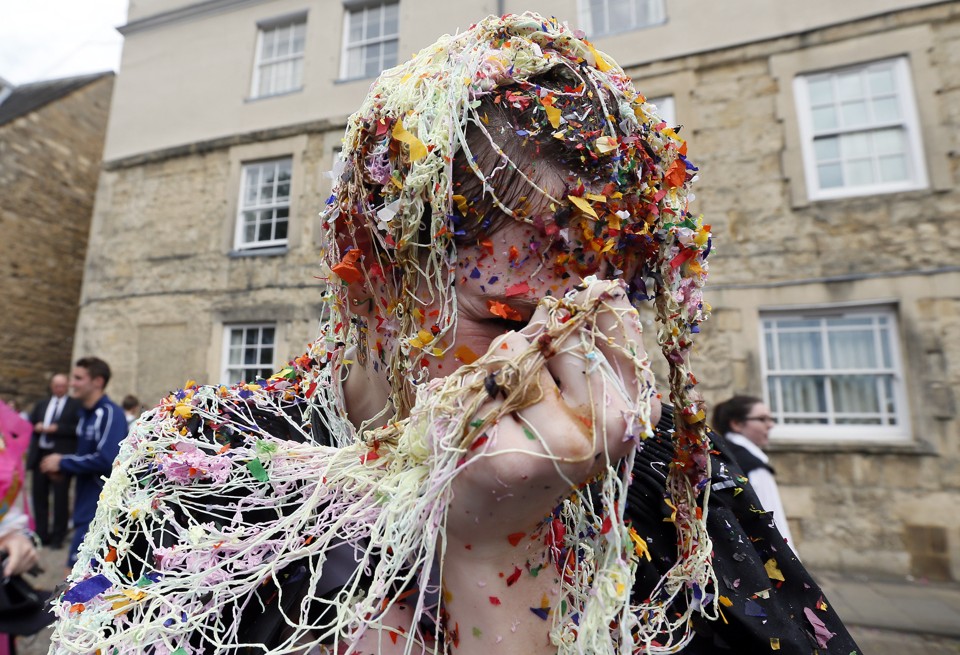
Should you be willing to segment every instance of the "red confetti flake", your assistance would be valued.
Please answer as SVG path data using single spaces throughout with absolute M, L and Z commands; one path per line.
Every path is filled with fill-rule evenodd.
M 696 253 L 696 251 L 692 249 L 687 249 L 685 248 L 678 253 L 671 261 L 670 264 L 671 268 L 677 268 L 693 257 Z
M 489 600 L 491 604 L 497 606 L 501 605 L 501 602 L 499 598 L 495 596 L 491 596 L 490 595 Z
M 475 450 L 481 446 L 489 440 L 489 437 L 486 435 L 482 435 L 476 439 L 469 448 L 470 452 L 471 451 Z
M 380 458 L 379 454 L 375 450 L 371 450 L 365 454 L 360 457 L 360 462 L 364 464 L 375 460 Z
M 506 580 L 507 586 L 511 586 L 516 583 L 519 578 L 521 574 L 521 569 L 516 566 L 513 572 Z
M 519 543 L 526 535 L 523 532 L 511 533 L 507 538 L 512 546 L 516 547 Z
M 686 166 L 682 158 L 678 157 L 671 165 L 664 177 L 664 181 L 672 188 L 682 186 L 686 179 Z
M 352 249 L 344 254 L 340 262 L 333 266 L 331 270 L 339 276 L 342 280 L 348 284 L 357 283 L 363 279 L 362 273 L 356 265 L 361 253 L 358 249 Z
M 522 296 L 530 292 L 529 284 L 525 281 L 512 285 L 506 289 L 505 294 L 506 297 Z
M 520 255 L 518 249 L 514 246 L 510 246 L 509 251 L 509 261 L 514 265 L 519 259 Z
M 607 534 L 611 530 L 612 526 L 612 521 L 610 516 L 605 516 L 602 522 L 600 530 L 600 534 Z
M 494 315 L 508 320 L 517 321 L 522 321 L 522 316 L 519 311 L 501 302 L 494 300 L 488 300 L 488 310 Z

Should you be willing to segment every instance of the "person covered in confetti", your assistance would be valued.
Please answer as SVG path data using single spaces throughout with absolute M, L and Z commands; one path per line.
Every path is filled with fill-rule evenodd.
M 378 79 L 348 125 L 324 219 L 323 271 L 329 313 L 312 348 L 269 379 L 230 388 L 189 384 L 141 418 L 123 448 L 74 571 L 58 601 L 54 653 L 479 653 L 856 652 L 855 646 L 728 457 L 714 450 L 689 366 L 689 349 L 707 311 L 701 296 L 711 242 L 708 227 L 688 210 L 689 188 L 697 173 L 684 144 L 614 62 L 565 25 L 530 13 L 487 18 L 457 36 L 446 36 Z M 662 404 L 653 382 L 636 306 L 652 303 L 658 321 L 657 340 L 669 366 L 669 404 Z

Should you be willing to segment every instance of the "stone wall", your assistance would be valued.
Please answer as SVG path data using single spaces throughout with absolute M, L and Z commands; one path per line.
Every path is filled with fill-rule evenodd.
M 655 64 L 632 72 L 642 90 L 644 77 L 656 81 L 662 94 L 663 80 L 692 74 L 690 87 L 673 89 L 688 112 L 681 116 L 692 157 L 702 169 L 697 205 L 716 235 L 706 299 L 715 307 L 700 336 L 695 369 L 708 402 L 715 403 L 737 392 L 763 396 L 758 314 L 764 309 L 883 302 L 896 308 L 903 373 L 909 408 L 909 438 L 894 443 L 880 439 L 863 441 L 779 440 L 775 428 L 771 454 L 800 556 L 814 570 L 864 571 L 960 580 L 960 431 L 955 396 L 960 380 L 960 193 L 957 189 L 960 88 L 960 13 L 956 2 L 922 10 L 906 11 L 770 42 Z M 789 142 L 795 125 L 783 111 L 792 80 L 777 77 L 777 58 L 805 58 L 818 47 L 857 51 L 861 44 L 907 50 L 918 45 L 898 38 L 904 33 L 927 35 L 920 52 L 910 51 L 914 90 L 920 109 L 930 183 L 928 190 L 808 202 Z
M 0 281 L 0 397 L 27 405 L 47 393 L 47 380 L 52 374 L 69 370 L 81 288 L 81 279 L 114 78 L 108 75 L 0 127 Z
M 278 330 L 277 366 L 305 351 L 316 330 L 320 315 L 317 245 L 318 214 L 330 184 L 322 174 L 332 167 L 333 144 L 339 140 L 340 132 L 319 132 L 297 139 L 267 140 L 268 152 L 296 156 L 294 177 L 289 249 L 283 254 L 241 256 L 232 251 L 238 153 L 243 160 L 249 145 L 218 149 L 203 155 L 181 156 L 104 172 L 100 180 L 74 353 L 100 353 L 113 367 L 112 395 L 135 394 L 149 407 L 190 378 L 206 384 L 221 382 L 223 326 L 230 323 L 276 322 Z M 291 145 L 297 152 L 284 148 L 269 150 L 274 143 Z

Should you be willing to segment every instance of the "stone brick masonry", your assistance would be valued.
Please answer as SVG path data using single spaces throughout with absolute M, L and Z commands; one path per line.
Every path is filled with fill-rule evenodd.
M 16 400 L 25 406 L 47 393 L 47 380 L 51 374 L 68 370 L 72 353 L 83 267 L 114 79 L 112 74 L 96 78 L 72 92 L 0 126 L 0 327 L 0 398 Z

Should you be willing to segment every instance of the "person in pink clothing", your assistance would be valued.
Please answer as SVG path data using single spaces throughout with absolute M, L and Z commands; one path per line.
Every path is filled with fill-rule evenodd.
M 38 555 L 32 528 L 32 522 L 24 492 L 25 470 L 24 459 L 31 440 L 33 428 L 30 422 L 21 417 L 17 411 L 0 400 L 0 552 L 5 556 L 2 573 L 4 582 L 11 576 L 26 573 L 38 564 Z M 0 633 L 0 655 L 15 654 L 14 634 Z M 6 617 L 0 616 L 0 622 Z

